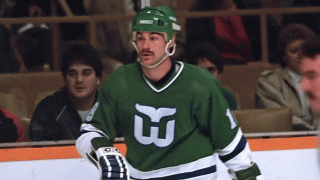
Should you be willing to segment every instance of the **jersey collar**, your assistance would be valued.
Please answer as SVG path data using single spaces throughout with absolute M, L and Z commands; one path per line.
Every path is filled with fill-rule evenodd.
M 145 77 L 145 75 L 143 75 L 143 78 L 150 88 L 154 91 L 158 93 L 164 91 L 166 89 L 178 78 L 184 67 L 184 64 L 182 62 L 178 61 L 174 62 L 173 63 L 173 64 L 175 67 L 174 73 L 172 75 L 167 81 L 168 82 L 162 83 L 164 84 L 160 86 L 156 86 Z

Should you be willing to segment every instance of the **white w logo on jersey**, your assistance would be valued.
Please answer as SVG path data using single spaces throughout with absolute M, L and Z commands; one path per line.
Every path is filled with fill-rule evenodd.
M 145 145 L 149 145 L 153 143 L 157 146 L 160 147 L 164 147 L 168 146 L 173 142 L 174 138 L 174 136 L 175 120 L 171 120 L 167 122 L 166 127 L 166 134 L 164 139 L 158 137 L 159 135 L 159 127 L 155 126 L 151 126 L 150 129 L 150 136 L 143 136 L 143 118 L 137 115 L 135 115 L 134 120 L 134 135 L 138 142 Z M 174 115 L 176 112 L 176 108 L 157 108 L 159 109 L 154 108 L 154 107 L 141 105 L 137 103 L 135 106 L 136 110 L 150 117 L 152 123 L 160 123 L 161 118 Z

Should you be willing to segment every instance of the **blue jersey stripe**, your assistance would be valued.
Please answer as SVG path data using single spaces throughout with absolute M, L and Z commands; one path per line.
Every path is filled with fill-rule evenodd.
M 243 151 L 245 148 L 247 142 L 245 137 L 242 134 L 242 137 L 239 142 L 235 149 L 234 150 L 234 151 L 227 155 L 223 156 L 219 156 L 219 157 L 223 163 L 224 163 L 233 158 Z
M 180 174 L 168 176 L 163 177 L 159 178 L 155 178 L 145 179 L 146 180 L 166 180 L 170 179 L 174 180 L 190 178 L 197 177 L 199 176 L 211 174 L 216 172 L 216 165 L 213 165 L 213 166 L 202 169 L 197 170 L 192 172 L 188 172 Z M 132 177 L 131 177 L 131 179 L 136 179 Z M 136 180 L 138 180 L 137 178 Z

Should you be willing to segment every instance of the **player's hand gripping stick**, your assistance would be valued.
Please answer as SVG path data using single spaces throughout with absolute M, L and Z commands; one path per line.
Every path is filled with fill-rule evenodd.
M 96 153 L 99 163 L 99 169 L 100 169 L 102 173 L 101 178 L 103 180 L 115 180 L 113 179 L 122 180 L 129 180 L 130 176 L 128 171 L 128 167 L 125 159 L 121 154 L 119 150 L 113 147 L 102 147 L 97 150 Z
M 101 173 L 101 179 L 104 180 L 130 180 L 130 176 L 128 164 L 125 159 L 122 155 L 119 150 L 113 147 L 108 147 L 107 139 L 104 137 L 99 137 L 97 138 L 93 138 L 91 141 L 93 149 L 95 152 L 98 167 Z

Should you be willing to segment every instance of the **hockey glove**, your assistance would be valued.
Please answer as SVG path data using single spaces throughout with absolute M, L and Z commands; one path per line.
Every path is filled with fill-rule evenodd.
M 258 164 L 252 163 L 254 164 L 250 167 L 246 169 L 238 171 L 235 172 L 236 176 L 238 180 L 264 180 L 266 179 L 262 176 L 260 171 L 257 165 Z
M 101 172 L 102 172 L 101 177 L 102 180 L 113 180 L 115 179 L 120 180 L 129 180 L 130 176 L 127 163 L 125 159 L 121 154 L 119 150 L 113 147 L 99 147 L 95 152 L 96 155 L 98 160 L 98 167 Z M 94 138 L 91 142 L 92 142 L 94 148 L 95 148 L 94 144 L 96 144 L 95 141 L 99 140 L 98 138 Z

